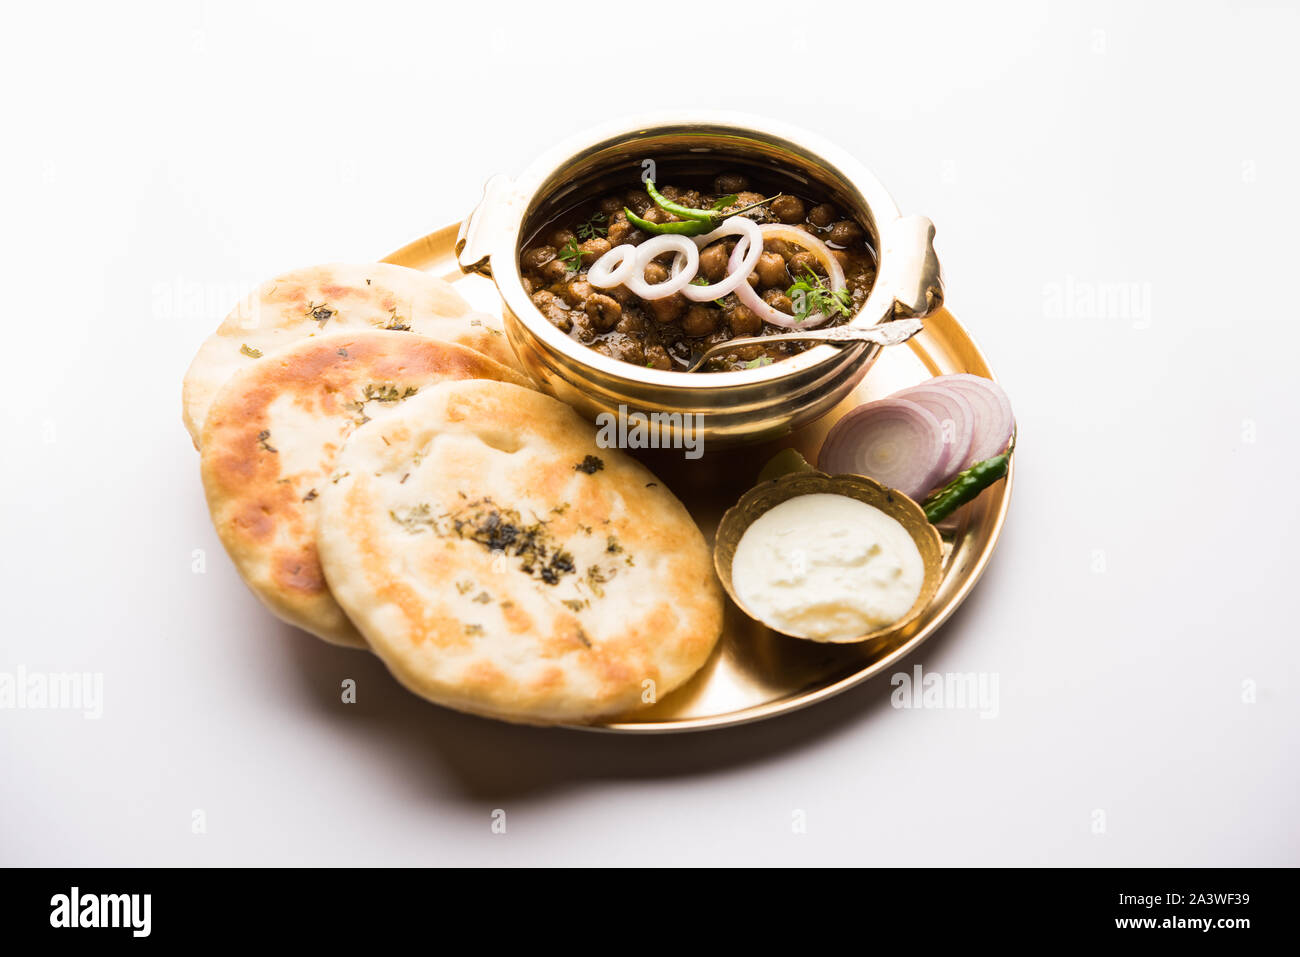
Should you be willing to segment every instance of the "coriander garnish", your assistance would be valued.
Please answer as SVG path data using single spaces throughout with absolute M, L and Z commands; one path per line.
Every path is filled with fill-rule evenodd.
M 576 274 L 580 271 L 582 264 L 582 252 L 576 240 L 571 237 L 562 249 L 558 252 L 557 257 L 565 263 L 570 273 Z
M 579 239 L 586 240 L 598 237 L 602 238 L 607 236 L 608 230 L 606 223 L 606 216 L 602 213 L 597 211 L 583 223 L 578 226 L 575 231 Z
M 789 287 L 787 294 L 792 301 L 793 313 L 796 322 L 803 322 L 812 315 L 819 314 L 832 317 L 838 314 L 846 317 L 851 315 L 850 306 L 852 302 L 852 296 L 848 289 L 834 291 L 830 289 L 825 280 L 815 275 L 811 270 L 805 269 L 799 280 Z
M 334 310 L 324 303 L 319 304 L 309 301 L 305 315 L 316 321 L 322 327 L 336 314 L 336 310 Z

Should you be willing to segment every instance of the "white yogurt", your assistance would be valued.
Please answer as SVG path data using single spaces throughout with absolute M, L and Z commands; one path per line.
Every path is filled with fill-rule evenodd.
M 732 586 L 746 608 L 774 629 L 786 634 L 821 641 L 845 641 L 899 621 L 911 608 L 920 593 L 924 577 L 924 561 L 911 535 L 899 522 L 873 506 L 842 495 L 818 493 L 799 496 L 773 507 L 751 524 L 738 543 L 732 566 Z

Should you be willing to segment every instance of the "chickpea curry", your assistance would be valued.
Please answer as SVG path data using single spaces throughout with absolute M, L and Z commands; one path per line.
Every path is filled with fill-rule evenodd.
M 519 256 L 523 283 L 537 309 L 562 332 L 605 355 L 641 366 L 665 370 L 683 370 L 704 349 L 731 340 L 841 324 L 851 319 L 864 304 L 876 277 L 876 257 L 863 228 L 843 210 L 821 198 L 785 192 L 757 193 L 746 175 L 727 171 L 696 188 L 653 183 L 572 207 L 537 231 Z M 711 359 L 702 371 L 723 371 L 759 367 L 788 357 L 810 347 L 803 343 L 751 343 Z

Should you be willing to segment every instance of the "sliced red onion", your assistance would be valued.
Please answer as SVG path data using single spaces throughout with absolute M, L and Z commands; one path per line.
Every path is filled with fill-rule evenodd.
M 832 292 L 837 292 L 845 288 L 845 277 L 842 269 L 829 247 L 815 236 L 793 226 L 782 224 L 765 224 L 759 227 L 763 239 L 781 239 L 801 247 L 814 255 L 826 270 Z M 820 313 L 811 314 L 801 321 L 791 315 L 777 310 L 764 301 L 746 280 L 740 283 L 735 291 L 741 302 L 764 321 L 783 328 L 812 329 L 824 323 L 830 318 Z M 729 272 L 736 272 L 740 262 L 741 244 L 737 243 L 729 262 Z
M 688 284 L 681 293 L 690 301 L 703 302 L 718 299 L 736 290 L 741 284 L 748 285 L 747 278 L 756 266 L 763 249 L 760 226 L 744 216 L 733 216 L 724 221 L 718 228 L 693 240 L 701 250 L 718 239 L 730 235 L 742 236 L 728 262 L 728 275 L 717 283 L 706 285 Z M 742 244 L 746 249 L 741 252 Z
M 854 474 L 868 476 L 917 500 L 941 479 L 945 451 L 939 423 L 935 416 L 920 405 L 904 399 L 887 398 L 862 405 L 848 412 L 829 432 L 819 453 L 818 468 L 830 474 Z
M 666 234 L 653 237 L 637 246 L 635 256 L 636 266 L 632 275 L 624 280 L 623 285 L 636 296 L 648 301 L 666 298 L 683 290 L 698 272 L 699 250 L 689 237 L 672 234 Z M 652 285 L 643 278 L 645 270 L 654 258 L 669 252 L 677 253 L 669 279 Z
M 931 412 L 939 422 L 946 453 L 941 470 L 946 475 L 960 471 L 969 457 L 974 435 L 975 414 L 969 400 L 960 392 L 927 382 L 894 393 L 890 398 L 904 399 L 916 403 Z
M 1014 429 L 1014 418 L 1010 402 L 1005 392 L 993 380 L 969 374 L 954 374 L 937 377 L 929 381 L 928 385 L 962 395 L 970 404 L 974 413 L 972 445 L 965 460 L 950 470 L 954 474 L 976 463 L 997 455 L 1007 447 Z
M 612 248 L 592 263 L 587 274 L 587 282 L 598 288 L 614 288 L 624 283 L 628 277 L 634 274 L 636 267 L 636 246 L 632 244 L 622 244 Z

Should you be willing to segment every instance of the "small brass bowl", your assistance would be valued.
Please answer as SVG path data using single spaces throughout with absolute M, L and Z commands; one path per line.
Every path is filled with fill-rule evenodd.
M 839 494 L 874 506 L 900 523 L 912 537 L 923 559 L 924 573 L 921 591 L 910 610 L 896 622 L 863 635 L 827 643 L 860 643 L 890 635 L 906 627 L 920 615 L 936 595 L 944 574 L 941 536 L 914 500 L 869 478 L 855 475 L 832 476 L 818 471 L 805 471 L 788 474 L 761 484 L 745 493 L 737 503 L 724 514 L 717 531 L 714 549 L 714 563 L 717 574 L 731 600 L 750 617 L 777 630 L 746 607 L 734 589 L 731 572 L 737 546 L 745 532 L 755 520 L 775 506 L 793 498 L 814 493 Z

